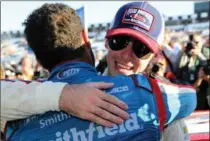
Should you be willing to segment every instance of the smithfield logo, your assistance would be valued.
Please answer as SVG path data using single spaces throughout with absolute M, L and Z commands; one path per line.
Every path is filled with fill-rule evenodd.
M 106 140 L 110 140 L 111 135 L 112 136 L 117 136 L 124 133 L 129 133 L 129 131 L 132 136 L 131 132 L 135 132 L 137 131 L 141 132 L 146 130 L 148 128 L 147 123 L 153 124 L 155 125 L 153 129 L 153 131 L 158 131 L 158 129 L 159 125 L 153 123 L 158 120 L 157 119 L 153 113 L 148 109 L 150 109 L 149 104 L 145 104 L 140 107 L 137 114 L 136 112 L 130 113 L 130 118 L 124 122 L 120 125 L 114 124 L 113 127 L 109 128 L 101 126 L 92 122 L 83 128 L 79 128 L 74 126 L 65 126 L 68 128 L 65 128 L 55 131 L 54 136 L 50 136 L 53 138 L 48 141 L 93 141 Z M 140 137 L 144 138 L 142 135 Z
M 131 117 L 120 125 L 114 124 L 112 128 L 109 128 L 98 125 L 92 122 L 88 124 L 90 125 L 85 129 L 86 128 L 82 129 L 82 130 L 76 127 L 68 128 L 63 130 L 59 130 L 54 133 L 54 138 L 49 140 L 50 141 L 93 141 L 98 140 L 96 141 L 103 140 L 108 140 L 109 135 L 110 136 L 113 136 L 119 134 L 131 132 L 138 130 L 144 130 L 144 124 L 138 122 L 138 117 L 136 113 L 131 113 L 130 116 Z M 67 126 L 70 127 L 72 126 Z
M 60 79 L 69 77 L 79 73 L 80 72 L 80 68 L 68 68 L 66 69 L 65 69 L 58 73 L 57 77 Z
M 137 8 L 129 7 L 131 8 L 128 8 L 124 14 L 122 21 L 123 23 L 135 25 L 144 29 L 148 31 L 150 30 L 154 19 L 154 16 L 148 12 L 144 10 Z

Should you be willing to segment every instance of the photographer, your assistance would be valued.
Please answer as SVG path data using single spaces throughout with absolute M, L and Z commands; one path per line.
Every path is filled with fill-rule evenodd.
M 209 58 L 209 54 L 208 57 L 206 53 L 209 48 L 205 46 L 203 46 L 200 35 L 195 34 L 194 35 L 190 35 L 189 38 L 190 39 L 182 53 L 181 58 L 179 63 L 179 67 L 177 75 L 177 78 L 181 80 L 185 81 L 193 85 L 195 88 L 197 92 L 197 110 L 204 110 L 209 108 L 207 99 L 208 95 L 208 90 L 206 89 L 210 86 L 209 80 L 210 70 L 209 65 L 210 67 Z
M 168 80 L 164 78 L 167 66 L 167 61 L 162 53 L 161 52 L 154 58 L 153 58 L 146 70 L 146 73 L 151 77 L 161 80 L 168 81 Z
M 34 70 L 33 80 L 39 80 L 44 79 L 48 77 L 49 73 L 46 69 L 43 68 L 39 62 L 37 62 Z
M 202 50 L 203 45 L 201 39 L 201 38 L 198 34 L 194 34 L 189 36 L 190 41 L 188 42 L 186 47 L 184 48 L 179 62 L 178 65 L 179 66 L 177 72 L 177 78 L 182 79 L 180 80 L 186 81 L 191 84 L 194 84 L 197 79 L 198 79 L 198 74 L 197 76 L 200 66 L 201 66 L 205 65 L 207 62 L 207 58 L 203 55 Z

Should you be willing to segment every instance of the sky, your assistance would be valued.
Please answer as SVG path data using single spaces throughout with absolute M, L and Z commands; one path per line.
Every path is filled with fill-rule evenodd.
M 84 5 L 85 5 L 87 13 L 87 23 L 88 25 L 93 24 L 95 24 L 111 22 L 115 14 L 119 7 L 120 7 L 124 4 L 129 2 L 125 1 L 2 1 L 1 4 L 1 32 L 6 31 L 12 31 L 10 30 L 16 31 L 18 30 L 23 31 L 24 27 L 22 25 L 23 22 L 32 11 L 45 3 L 55 3 L 57 2 L 66 4 L 70 6 L 75 9 L 79 8 Z M 193 14 L 194 12 L 194 2 L 192 1 L 151 1 L 149 2 L 164 14 L 164 15 L 169 16 L 173 16 L 184 15 Z

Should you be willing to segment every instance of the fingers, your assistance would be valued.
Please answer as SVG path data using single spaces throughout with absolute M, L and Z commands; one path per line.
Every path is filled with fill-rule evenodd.
M 86 119 L 96 123 L 100 125 L 102 125 L 106 127 L 112 127 L 113 125 L 113 123 L 98 116 L 99 115 L 92 114 L 88 114 L 87 118 Z
M 115 105 L 120 108 L 124 110 L 127 110 L 128 108 L 127 104 L 113 96 L 107 94 L 105 95 L 104 95 L 100 98 L 102 99 L 114 105 Z
M 71 90 L 68 86 L 68 91 L 63 94 L 60 99 L 62 99 L 59 103 L 60 109 L 61 109 L 71 114 L 83 119 L 88 120 L 107 127 L 112 127 L 114 123 L 118 124 L 122 123 L 124 119 L 128 119 L 129 117 L 125 110 L 127 110 L 128 106 L 123 102 L 119 100 L 113 96 L 107 94 L 102 91 L 98 90 L 98 88 L 106 88 L 111 87 L 114 85 L 111 83 L 100 82 L 94 83 L 96 82 L 90 82 L 92 83 L 88 83 L 81 85 L 77 85 L 71 86 Z M 69 91 L 71 94 L 70 99 L 70 103 L 69 100 Z M 79 99 L 79 104 L 78 102 Z
M 92 112 L 105 120 L 107 120 L 113 123 L 120 124 L 121 124 L 123 123 L 123 119 L 109 112 L 108 112 L 105 110 L 99 107 L 92 109 Z
M 85 84 L 88 85 L 88 86 L 100 89 L 105 89 L 113 87 L 114 84 L 113 83 L 99 82 L 90 82 Z
M 127 119 L 129 118 L 129 114 L 125 111 L 115 105 L 109 103 L 105 101 L 101 101 L 99 105 L 99 107 L 100 107 L 104 109 L 103 112 L 105 112 L 100 114 L 107 114 L 103 116 L 105 118 L 115 123 L 118 123 L 119 124 L 117 120 L 122 119 Z M 97 112 L 99 112 L 98 110 Z M 105 117 L 106 116 L 108 117 Z

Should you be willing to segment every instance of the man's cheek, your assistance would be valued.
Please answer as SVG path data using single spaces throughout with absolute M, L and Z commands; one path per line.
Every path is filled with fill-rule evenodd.
M 113 55 L 111 54 L 109 54 L 108 57 L 108 63 L 113 64 L 114 60 L 115 60 Z

